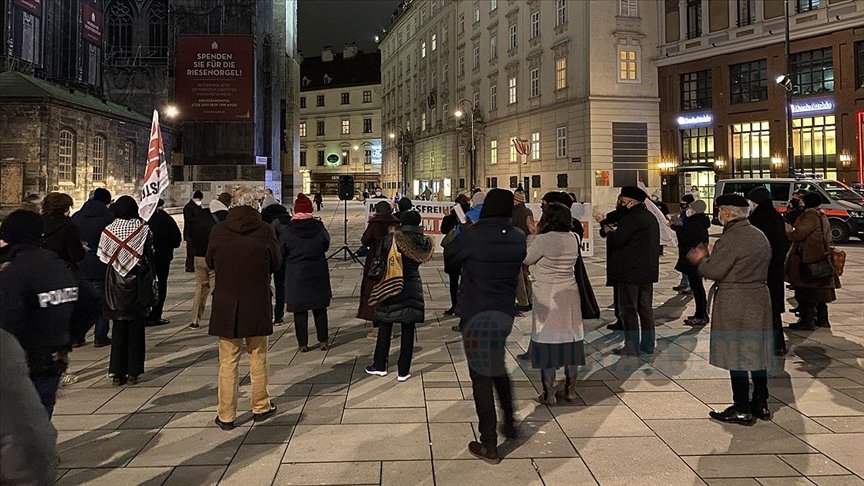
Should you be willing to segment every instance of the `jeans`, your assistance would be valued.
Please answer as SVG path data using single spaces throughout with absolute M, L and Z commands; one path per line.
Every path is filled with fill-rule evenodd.
M 162 314 L 167 293 L 167 283 L 171 261 L 169 260 L 157 260 L 153 262 L 154 264 L 154 269 L 158 285 L 158 291 L 157 300 L 152 309 L 148 319 L 151 322 L 157 321 L 162 319 Z
M 233 422 L 236 418 L 239 384 L 239 360 L 244 347 L 244 340 L 249 362 L 251 407 L 253 413 L 263 413 L 269 411 L 271 406 L 268 390 L 268 367 L 267 358 L 268 336 L 263 336 L 231 339 L 220 337 L 219 342 L 218 408 L 217 416 L 221 422 Z
M 284 266 L 283 266 L 273 274 L 275 299 L 274 310 L 274 322 L 282 322 L 284 317 L 285 307 L 285 286 L 286 270 Z
M 321 308 L 312 310 L 315 323 L 317 338 L 319 343 L 326 343 L 329 341 L 327 308 Z M 294 312 L 294 318 L 295 332 L 299 346 L 304 347 L 308 345 L 308 311 Z
M 625 337 L 625 347 L 634 351 L 638 350 L 647 353 L 652 353 L 655 345 L 655 324 L 653 314 L 653 284 L 639 284 L 619 282 L 619 289 L 620 305 Z
M 523 265 L 521 270 L 517 278 L 517 291 L 516 296 L 518 305 L 521 306 L 526 307 L 530 305 L 532 300 L 532 291 L 531 282 L 529 278 L 528 266 Z
M 411 363 L 413 358 L 415 327 L 415 323 L 401 323 L 402 332 L 401 337 L 400 354 L 398 360 L 398 376 L 407 376 L 410 372 Z M 393 323 L 378 322 L 379 331 L 374 354 L 373 366 L 379 370 L 386 370 L 388 361 L 393 327 Z
M 94 339 L 98 342 L 102 342 L 107 341 L 110 328 L 108 319 L 100 316 L 95 319 Z M 93 279 L 88 280 L 88 281 L 95 291 L 94 295 L 98 296 L 99 301 L 98 305 L 99 309 L 104 307 L 105 291 L 104 279 L 99 280 Z
M 741 370 L 730 370 L 730 375 L 733 394 L 733 402 L 738 413 L 750 413 L 754 406 L 766 406 L 769 395 L 767 384 L 767 370 L 761 370 L 747 371 Z M 750 397 L 750 382 L 749 378 L 752 378 L 754 388 L 753 390 L 752 401 Z
M 194 323 L 199 323 L 203 316 L 207 303 L 209 297 L 215 286 L 215 271 L 209 269 L 206 262 L 205 257 L 196 257 L 194 258 L 195 278 L 195 291 L 192 310 Z
M 109 376 L 119 378 L 128 377 L 136 377 L 143 374 L 146 350 L 145 339 L 145 322 L 143 318 L 136 320 L 115 320 L 109 367 Z
M 37 377 L 30 377 L 33 383 L 42 404 L 45 408 L 50 418 L 53 414 L 54 407 L 56 402 L 56 397 L 61 378 L 61 373 L 54 373 L 56 374 L 41 375 Z
M 708 318 L 707 311 L 707 299 L 702 277 L 699 273 L 697 269 L 688 270 L 685 274 L 688 280 L 691 291 L 692 290 L 696 306 L 695 318 Z

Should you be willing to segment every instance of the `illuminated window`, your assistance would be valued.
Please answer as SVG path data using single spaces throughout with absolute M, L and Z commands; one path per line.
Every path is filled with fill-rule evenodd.
M 498 143 L 497 139 L 491 139 L 490 142 L 490 165 L 494 165 L 498 163 Z
M 341 134 L 346 135 L 346 134 L 350 134 L 350 120 L 345 119 L 347 120 L 342 120 L 341 125 Z
M 832 173 L 836 175 L 836 136 L 835 115 L 823 116 L 793 119 L 793 143 L 795 158 L 795 168 L 802 170 L 806 174 L 814 174 L 821 175 L 826 178 L 831 178 Z
M 531 98 L 540 96 L 540 83 L 539 68 L 535 68 L 530 71 L 530 96 Z
M 531 160 L 539 160 L 541 155 L 540 144 L 540 132 L 532 132 L 530 142 L 530 148 Z
M 60 181 L 71 182 L 74 180 L 74 161 L 75 135 L 72 131 L 63 129 L 59 132 L 58 177 Z
M 509 146 L 510 148 L 510 163 L 514 163 L 518 161 L 518 154 L 516 148 L 516 143 L 517 137 L 511 137 Z
M 299 127 L 299 136 L 304 138 L 307 134 L 307 127 L 306 122 L 300 122 Z
M 619 81 L 629 82 L 638 81 L 638 54 L 635 48 L 621 47 L 618 52 L 619 54 Z
M 682 165 L 696 165 L 708 168 L 712 168 L 714 163 L 714 140 L 713 127 L 701 127 L 681 130 L 682 156 Z
M 732 172 L 735 177 L 753 177 L 754 178 L 769 177 L 771 168 L 770 160 L 771 156 L 770 145 L 769 121 L 735 124 L 731 125 L 732 143 Z
M 421 48 L 420 50 L 421 58 L 425 58 L 426 56 L 426 43 L 425 41 L 421 43 Z
M 517 77 L 510 77 L 508 80 L 508 96 L 509 104 L 513 104 L 517 102 Z
M 556 90 L 563 89 L 567 87 L 567 59 L 562 57 L 555 60 L 556 77 L 556 81 L 555 86 Z
M 431 37 L 431 50 L 434 51 L 437 49 L 437 34 L 435 34 L 433 33 Z

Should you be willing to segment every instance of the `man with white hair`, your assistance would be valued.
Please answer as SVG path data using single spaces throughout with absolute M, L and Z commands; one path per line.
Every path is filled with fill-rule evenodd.
M 717 198 L 718 216 L 725 229 L 711 251 L 704 243 L 690 251 L 688 259 L 705 278 L 715 280 L 716 292 L 712 308 L 709 362 L 715 366 L 729 370 L 733 394 L 733 405 L 721 412 L 713 411 L 708 415 L 719 421 L 751 426 L 757 419 L 770 420 L 771 414 L 768 405 L 767 371 L 773 359 L 771 299 L 767 285 L 768 270 L 771 259 L 771 247 L 765 235 L 748 221 L 749 203 L 744 197 L 737 194 L 725 194 Z M 750 377 L 753 382 L 753 394 L 750 398 Z

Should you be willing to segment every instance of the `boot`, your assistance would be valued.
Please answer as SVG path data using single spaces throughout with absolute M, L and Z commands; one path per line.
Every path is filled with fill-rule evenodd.
M 559 391 L 559 398 L 569 403 L 577 402 L 579 399 L 576 393 L 576 386 L 577 366 L 573 365 L 568 365 L 565 369 L 565 380 L 564 389 Z
M 800 313 L 799 321 L 790 325 L 789 328 L 794 330 L 813 331 L 816 329 L 815 323 L 816 321 L 816 310 L 813 304 L 807 305 L 799 305 Z
M 816 327 L 829 328 L 831 327 L 828 317 L 828 313 L 827 304 L 823 303 L 816 304 L 816 314 L 815 325 Z
M 541 379 L 543 388 L 543 392 L 536 399 L 539 403 L 551 406 L 557 405 L 557 402 L 555 386 L 555 375 L 554 370 L 550 373 L 541 370 Z

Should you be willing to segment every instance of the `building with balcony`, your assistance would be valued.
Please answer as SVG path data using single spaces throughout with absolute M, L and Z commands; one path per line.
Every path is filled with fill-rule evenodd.
M 849 183 L 860 181 L 864 115 L 864 2 L 852 0 L 789 0 L 790 48 L 788 64 L 784 47 L 785 23 L 784 1 L 774 0 L 660 0 L 661 22 L 661 42 L 656 63 L 659 72 L 661 141 L 664 199 L 674 201 L 695 185 L 706 199 L 713 199 L 713 189 L 716 178 L 741 177 L 786 177 L 791 172 L 788 157 L 786 105 L 787 89 L 791 92 L 793 170 Z
M 359 52 L 355 43 L 346 45 L 341 53 L 334 53 L 329 46 L 324 49 L 321 56 L 303 58 L 300 66 L 299 129 L 300 150 L 299 162 L 304 192 L 336 196 L 339 175 L 353 175 L 357 192 L 371 191 L 381 186 L 381 93 L 380 54 Z
M 383 182 L 389 194 L 403 189 L 409 197 L 431 189 L 435 199 L 449 200 L 473 187 L 525 188 L 532 200 L 553 189 L 574 192 L 580 200 L 612 205 L 620 186 L 638 183 L 659 186 L 659 103 L 656 73 L 652 63 L 656 53 L 657 25 L 656 2 L 637 0 L 592 1 L 572 0 L 482 0 L 406 0 L 392 15 L 392 23 L 381 42 L 384 145 Z M 516 141 L 527 148 L 525 156 L 517 153 Z

